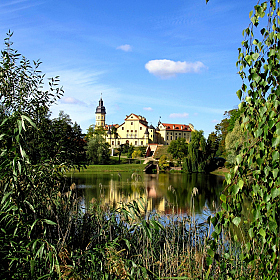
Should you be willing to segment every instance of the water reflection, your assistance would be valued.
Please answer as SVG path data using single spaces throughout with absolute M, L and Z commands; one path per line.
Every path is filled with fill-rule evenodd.
M 219 198 L 221 191 L 224 178 L 221 176 L 217 176 L 209 174 L 184 174 L 180 173 L 168 174 L 156 174 L 118 173 L 86 173 L 76 173 L 72 174 L 72 179 L 76 184 L 80 195 L 84 197 L 84 203 L 86 208 L 88 208 L 92 200 L 100 200 L 102 203 L 106 203 L 114 207 L 118 206 L 119 202 L 130 202 L 141 197 L 147 199 L 148 205 L 148 211 L 157 211 L 167 214 L 172 212 L 189 213 L 191 208 L 194 207 L 196 213 L 201 214 L 206 206 L 211 212 L 215 210 L 215 207 L 219 205 Z M 193 188 L 197 188 L 198 192 L 192 199 Z

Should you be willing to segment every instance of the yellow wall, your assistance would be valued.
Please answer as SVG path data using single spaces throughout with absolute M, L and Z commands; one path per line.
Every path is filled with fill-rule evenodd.
M 130 114 L 125 120 L 126 121 L 117 128 L 118 137 L 117 139 L 113 139 L 114 136 L 111 133 L 111 140 L 107 135 L 107 141 L 112 144 L 110 145 L 113 146 L 118 146 L 121 144 L 129 143 L 129 145 L 131 144 L 134 146 L 147 146 L 149 142 L 147 135 L 145 135 L 146 130 L 146 126 L 145 123 L 147 123 L 145 118 L 138 116 L 134 114 Z
M 105 126 L 105 114 L 100 113 L 96 113 L 96 126 Z

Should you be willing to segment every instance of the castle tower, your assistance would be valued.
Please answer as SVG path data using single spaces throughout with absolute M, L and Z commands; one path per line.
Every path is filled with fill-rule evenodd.
M 104 105 L 103 104 L 102 95 L 99 101 L 99 106 L 96 107 L 96 113 L 95 111 L 96 117 L 96 127 L 101 127 L 99 126 L 104 127 L 105 125 L 105 120 L 106 110 Z

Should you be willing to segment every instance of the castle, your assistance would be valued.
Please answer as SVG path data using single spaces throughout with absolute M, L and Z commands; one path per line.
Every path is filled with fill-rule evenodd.
M 191 133 L 194 129 L 193 125 L 162 123 L 160 120 L 156 128 L 148 123 L 145 117 L 132 113 L 126 116 L 125 120 L 122 124 L 106 125 L 106 110 L 101 96 L 95 113 L 96 117 L 95 127 L 103 127 L 107 131 L 106 140 L 112 148 L 116 148 L 123 144 L 127 144 L 135 146 L 151 146 L 152 144 L 156 144 L 169 145 L 172 140 L 176 140 L 179 138 L 185 138 L 187 142 L 190 142 L 191 137 Z

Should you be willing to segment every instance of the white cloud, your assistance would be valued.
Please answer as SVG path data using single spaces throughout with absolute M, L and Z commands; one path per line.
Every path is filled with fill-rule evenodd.
M 60 103 L 67 104 L 82 104 L 86 105 L 85 103 L 75 98 L 71 97 L 62 97 L 60 101 L 62 102 Z
M 151 60 L 147 63 L 146 63 L 145 67 L 150 73 L 163 79 L 174 77 L 178 74 L 185 73 L 197 73 L 201 71 L 202 69 L 206 69 L 207 68 L 202 62 L 198 61 L 191 63 L 193 62 L 179 61 L 175 62 L 175 61 L 164 59 L 160 60 Z
M 126 44 L 124 45 L 119 46 L 116 48 L 122 50 L 126 52 L 132 51 L 132 47 L 128 44 Z
M 144 107 L 143 109 L 146 111 L 152 111 L 154 110 L 150 107 Z
M 171 118 L 186 118 L 190 115 L 187 113 L 173 113 L 168 116 Z
M 210 122 L 214 123 L 219 123 L 219 120 L 215 119 Z

